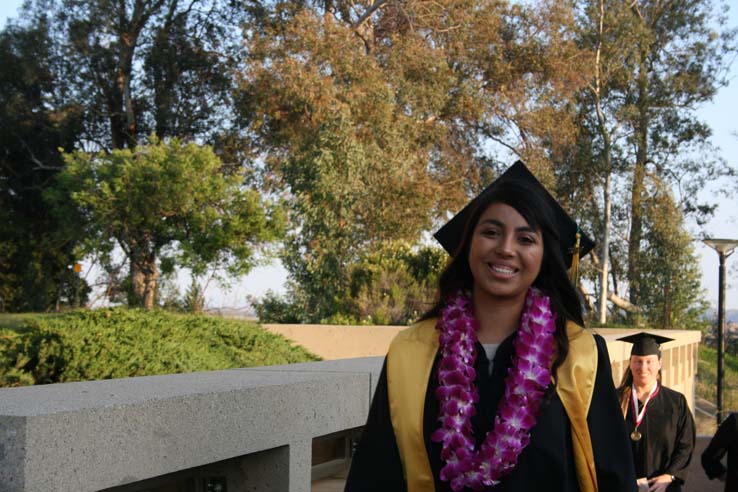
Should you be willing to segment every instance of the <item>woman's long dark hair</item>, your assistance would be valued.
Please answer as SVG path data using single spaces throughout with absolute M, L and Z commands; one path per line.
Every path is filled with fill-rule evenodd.
M 439 316 L 441 311 L 448 301 L 460 291 L 472 291 L 474 280 L 468 262 L 468 257 L 473 234 L 481 215 L 494 203 L 502 203 L 512 207 L 525 219 L 529 226 L 541 233 L 544 249 L 540 272 L 532 284 L 550 298 L 553 311 L 557 314 L 555 338 L 557 353 L 552 365 L 552 374 L 556 375 L 556 370 L 565 360 L 569 350 L 569 343 L 566 331 L 566 322 L 570 320 L 583 327 L 582 307 L 579 296 L 570 280 L 559 243 L 559 236 L 553 211 L 540 190 L 523 181 L 515 179 L 507 179 L 492 186 L 479 197 L 475 208 L 468 218 L 461 243 L 449 263 L 440 276 L 439 281 L 438 298 L 434 306 L 420 319 L 427 319 Z

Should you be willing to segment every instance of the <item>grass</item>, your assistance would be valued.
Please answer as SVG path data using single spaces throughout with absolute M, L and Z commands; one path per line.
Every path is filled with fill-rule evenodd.
M 706 346 L 703 343 L 699 348 L 698 363 L 697 386 L 696 390 L 697 396 L 714 403 L 717 401 L 717 350 Z M 723 393 L 723 406 L 725 411 L 738 411 L 738 357 L 735 355 L 725 353 Z

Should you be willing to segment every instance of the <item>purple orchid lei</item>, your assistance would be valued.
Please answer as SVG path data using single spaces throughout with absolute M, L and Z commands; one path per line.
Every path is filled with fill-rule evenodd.
M 525 307 L 513 346 L 515 351 L 511 367 L 505 380 L 505 391 L 495 417 L 493 430 L 488 432 L 479 450 L 475 452 L 475 443 L 470 418 L 476 413 L 475 404 L 479 400 L 478 390 L 474 383 L 476 374 L 474 367 L 478 324 L 473 314 L 471 300 L 468 295 L 461 294 L 453 298 L 442 311 L 439 323 L 441 359 L 438 366 L 439 384 L 436 395 L 440 405 L 440 428 L 432 434 L 431 440 L 442 443 L 442 458 L 445 464 L 440 473 L 441 480 L 450 482 L 452 490 L 459 491 L 465 488 L 480 490 L 497 485 L 502 477 L 514 469 L 521 453 L 530 441 L 530 430 L 535 424 L 545 391 L 551 379 L 550 366 L 555 350 L 554 337 L 556 315 L 550 310 L 550 299 L 532 287 L 526 295 Z

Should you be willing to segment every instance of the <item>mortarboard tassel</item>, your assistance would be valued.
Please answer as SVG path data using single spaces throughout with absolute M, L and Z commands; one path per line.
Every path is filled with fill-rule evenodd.
M 572 258 L 570 272 L 570 277 L 571 281 L 576 288 L 578 285 L 578 271 L 580 251 L 580 233 L 578 225 L 577 230 L 575 237 L 575 243 L 572 249 Z

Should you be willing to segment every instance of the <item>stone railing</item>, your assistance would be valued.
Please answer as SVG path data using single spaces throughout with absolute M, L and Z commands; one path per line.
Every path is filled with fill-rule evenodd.
M 268 330 L 285 336 L 326 360 L 368 356 L 384 356 L 393 337 L 405 327 L 389 326 L 375 326 L 367 327 L 320 325 L 264 325 Z M 675 339 L 662 346 L 662 372 L 663 384 L 685 394 L 690 405 L 694 410 L 695 384 L 694 379 L 697 369 L 697 348 L 702 334 L 698 331 L 674 330 L 657 330 L 660 335 Z M 603 336 L 607 344 L 611 362 L 614 384 L 618 385 L 628 364 L 631 344 L 616 339 L 638 331 L 629 329 L 599 328 L 592 330 Z
M 120 492 L 179 490 L 211 492 L 309 491 L 311 481 L 347 463 L 350 441 L 364 423 L 382 362 L 382 357 L 363 358 L 246 369 L 0 389 L 0 492 L 94 491 L 108 489 Z M 664 383 L 686 393 L 691 403 L 699 333 L 681 331 L 664 349 Z M 619 378 L 628 348 L 613 339 L 619 334 L 601 329 L 608 342 L 614 372 Z M 359 328 L 346 326 L 347 334 Z
M 161 490 L 309 492 L 314 450 L 323 438 L 363 426 L 382 361 L 379 357 L 344 361 L 330 361 L 259 368 L 0 389 L 0 492 L 92 491 L 111 488 L 123 491 Z

